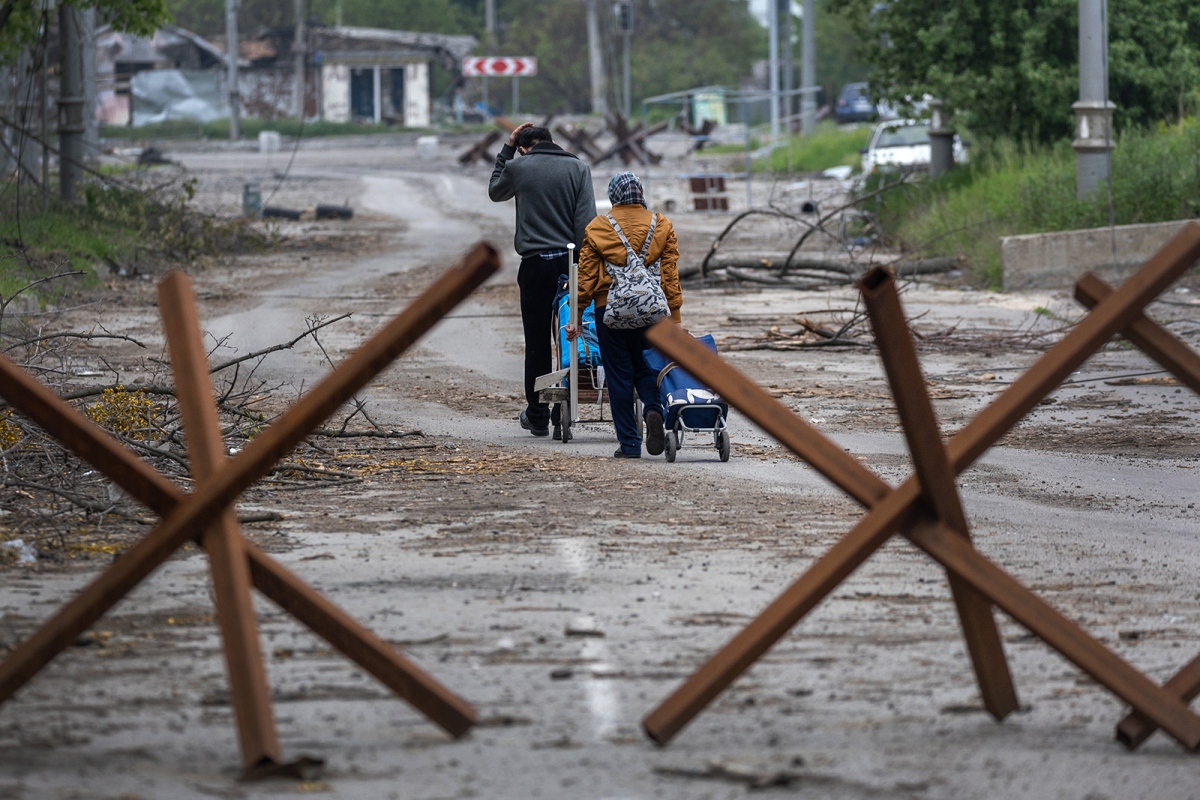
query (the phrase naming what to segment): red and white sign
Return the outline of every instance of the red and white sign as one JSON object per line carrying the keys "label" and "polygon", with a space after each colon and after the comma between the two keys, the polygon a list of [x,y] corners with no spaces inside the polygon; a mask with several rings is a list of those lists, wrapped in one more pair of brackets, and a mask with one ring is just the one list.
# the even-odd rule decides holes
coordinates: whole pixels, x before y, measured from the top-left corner
{"label": "red and white sign", "polygon": [[537,73],[537,57],[465,57],[462,63],[462,73],[464,77],[483,76],[534,77]]}

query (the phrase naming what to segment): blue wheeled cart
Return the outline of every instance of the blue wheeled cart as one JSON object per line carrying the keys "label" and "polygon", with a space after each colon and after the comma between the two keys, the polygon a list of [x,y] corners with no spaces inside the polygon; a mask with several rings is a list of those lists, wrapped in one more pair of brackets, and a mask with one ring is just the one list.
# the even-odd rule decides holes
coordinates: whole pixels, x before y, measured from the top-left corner
{"label": "blue wheeled cart", "polygon": [[[658,372],[658,383],[664,409],[665,451],[667,462],[674,462],[678,451],[684,447],[684,433],[709,434],[722,462],[729,461],[731,444],[727,426],[728,405],[716,394],[672,361],[668,361],[662,354],[652,348],[643,352],[648,367]],[[716,346],[711,334],[695,338],[715,354]],[[709,447],[706,442],[688,447]]]}

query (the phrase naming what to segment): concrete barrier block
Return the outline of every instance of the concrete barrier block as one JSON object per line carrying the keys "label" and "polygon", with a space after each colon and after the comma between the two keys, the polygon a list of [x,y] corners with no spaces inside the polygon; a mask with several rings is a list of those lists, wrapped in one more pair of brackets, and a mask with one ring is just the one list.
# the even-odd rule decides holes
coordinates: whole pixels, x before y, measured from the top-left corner
{"label": "concrete barrier block", "polygon": [[1069,289],[1085,272],[1096,271],[1107,280],[1126,277],[1157,251],[1189,221],[1180,220],[1172,222],[1117,226],[1115,230],[1116,257],[1114,271],[1113,232],[1109,227],[1006,237],[1001,238],[1002,281],[1005,291],[1036,289]]}

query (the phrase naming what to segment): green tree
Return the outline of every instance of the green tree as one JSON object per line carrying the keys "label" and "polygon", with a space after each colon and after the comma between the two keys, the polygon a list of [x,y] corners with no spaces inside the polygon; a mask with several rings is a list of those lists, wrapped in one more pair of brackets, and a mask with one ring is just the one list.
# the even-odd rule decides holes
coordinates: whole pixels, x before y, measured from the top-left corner
{"label": "green tree", "polygon": [[[101,20],[111,24],[116,29],[142,35],[149,35],[160,25],[168,20],[169,16],[164,0],[72,0],[66,4],[78,8],[95,8]],[[42,12],[38,0],[1,0],[0,5],[0,63],[7,63],[22,49],[37,43],[41,33]],[[56,15],[51,14],[50,25],[56,25]]]}
{"label": "green tree", "polygon": [[[483,26],[483,7],[475,0],[341,0],[343,25],[454,34],[461,33],[479,34]],[[219,36],[225,31],[224,0],[165,0],[176,24],[207,37]],[[242,0],[239,9],[239,29],[250,35],[263,28],[291,26],[294,22],[294,0]],[[308,0],[307,17],[320,24],[332,25],[336,22],[339,0]]]}
{"label": "green tree", "polygon": [[[634,108],[641,98],[704,85],[735,84],[750,71],[751,64],[766,55],[766,33],[753,17],[745,0],[635,0],[635,22],[631,51],[631,79]],[[539,76],[522,83],[522,107],[547,112],[582,112],[590,109],[590,91],[585,10],[578,0],[505,0],[498,4],[498,54],[535,55],[539,60]],[[619,84],[620,39],[609,3],[601,2],[601,22],[605,39],[610,45],[604,54],[609,65],[610,99]]]}
{"label": "green tree", "polygon": [[[869,68],[862,56],[860,35],[849,17],[830,8],[831,0],[816,0],[814,30],[815,69],[818,83],[825,89],[828,101],[833,102],[845,83],[867,81]],[[797,42],[800,38],[801,20],[796,19],[793,25]],[[795,85],[799,86],[798,60],[801,48],[796,47],[797,67],[797,81]]]}
{"label": "green tree", "polygon": [[[872,0],[831,0],[832,7],[845,14],[861,35],[874,95],[895,102],[930,94],[943,98],[966,126],[982,135],[1005,135],[1024,140],[1047,141],[1071,135],[1074,117],[1070,107],[1078,95],[1078,0],[894,0],[888,4]],[[1109,74],[1112,100],[1117,104],[1117,127],[1141,126],[1154,121],[1177,118],[1184,101],[1200,74],[1200,6],[1190,0],[1122,0],[1109,4]]]}

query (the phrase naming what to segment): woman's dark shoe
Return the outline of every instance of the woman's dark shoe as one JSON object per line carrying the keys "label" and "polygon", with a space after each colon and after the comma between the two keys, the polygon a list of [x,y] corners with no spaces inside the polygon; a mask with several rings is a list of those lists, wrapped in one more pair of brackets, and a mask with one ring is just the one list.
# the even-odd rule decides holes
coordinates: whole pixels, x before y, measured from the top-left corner
{"label": "woman's dark shoe", "polygon": [[646,428],[645,444],[647,453],[654,457],[663,453],[665,445],[664,421],[662,416],[657,410],[650,410],[644,417]]}
{"label": "woman's dark shoe", "polygon": [[519,418],[520,424],[523,429],[530,431],[533,436],[538,437],[544,437],[550,434],[548,424],[541,427],[535,427],[528,419],[526,411],[521,411]]}
{"label": "woman's dark shoe", "polygon": [[614,454],[614,458],[623,459],[639,459],[641,456],[640,452],[638,453],[627,453],[619,448]]}

